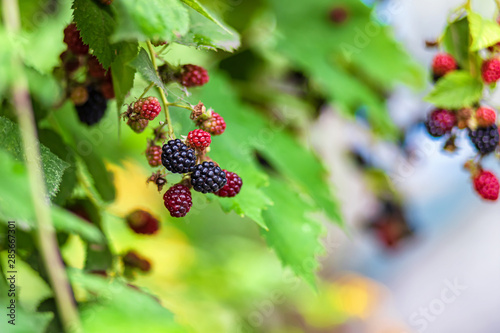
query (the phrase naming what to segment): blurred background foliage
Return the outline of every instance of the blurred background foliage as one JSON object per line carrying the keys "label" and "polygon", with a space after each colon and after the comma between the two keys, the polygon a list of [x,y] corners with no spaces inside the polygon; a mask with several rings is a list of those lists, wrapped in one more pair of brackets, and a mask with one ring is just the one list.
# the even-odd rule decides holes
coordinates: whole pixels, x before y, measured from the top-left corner
{"label": "blurred background foliage", "polygon": [[[340,279],[322,276],[317,280],[318,256],[335,250],[335,245],[321,240],[325,233],[325,218],[344,229],[341,211],[321,158],[311,149],[308,138],[311,125],[322,112],[335,112],[370,127],[380,140],[396,140],[400,135],[388,115],[384,99],[398,83],[421,89],[424,77],[421,70],[397,43],[383,16],[374,13],[376,5],[354,0],[285,1],[281,0],[208,0],[200,2],[220,24],[215,23],[176,0],[143,2],[118,0],[108,9],[91,0],[57,1],[22,0],[21,5],[22,39],[12,39],[0,25],[0,95],[1,99],[0,218],[18,220],[18,270],[20,275],[19,324],[14,331],[2,319],[1,332],[61,332],[51,292],[32,237],[35,215],[30,204],[29,185],[8,90],[17,77],[9,65],[12,57],[20,56],[24,63],[39,131],[44,169],[52,200],[52,213],[63,258],[68,268],[86,332],[296,332],[334,332],[346,319],[368,317],[380,292],[368,279],[352,275]],[[139,136],[116,120],[123,104],[133,102],[149,83],[142,64],[133,61],[144,41],[157,37],[172,42],[161,57],[172,64],[196,63],[209,69],[210,83],[188,94],[175,84],[167,87],[169,101],[202,102],[224,116],[228,127],[224,135],[214,138],[211,157],[225,168],[237,172],[245,182],[241,194],[234,198],[205,197],[194,192],[192,213],[180,221],[169,217],[155,186],[144,184],[150,173],[144,154],[149,130]],[[104,66],[111,66],[117,100],[109,105],[105,119],[90,129],[79,122],[71,102],[64,100],[64,87],[60,86],[59,55],[64,51],[63,30],[74,16],[84,38]],[[136,208],[145,209],[162,218],[160,233],[152,237],[136,235],[124,224],[123,217]],[[120,256],[133,249],[151,261],[152,271],[125,279]],[[170,108],[177,137],[193,129],[186,110]],[[74,206],[84,207],[91,224],[68,212]],[[331,10],[341,8],[347,16],[344,22],[332,22]],[[109,279],[84,272],[106,269]],[[169,175],[170,185],[180,179]],[[6,251],[0,254],[5,268]],[[0,300],[6,297],[3,284]],[[189,6],[198,2],[182,1]]]}

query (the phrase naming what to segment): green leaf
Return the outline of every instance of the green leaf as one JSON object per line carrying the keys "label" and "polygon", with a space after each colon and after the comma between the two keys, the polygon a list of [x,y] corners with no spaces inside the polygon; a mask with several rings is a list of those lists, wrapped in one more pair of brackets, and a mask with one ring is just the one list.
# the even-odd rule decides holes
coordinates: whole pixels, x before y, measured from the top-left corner
{"label": "green leaf", "polygon": [[[40,145],[40,150],[45,179],[49,195],[52,197],[56,195],[63,175],[65,170],[69,165],[51,152],[48,148],[43,145]],[[20,161],[24,159],[22,147],[22,143],[17,126],[7,118],[0,116],[0,148],[10,152],[13,157]]]}
{"label": "green leaf", "polygon": [[[16,313],[15,326],[8,323],[9,317],[4,316],[0,322],[0,332],[17,333],[44,333],[47,326],[53,317],[53,313],[49,312],[37,312],[27,311],[23,308],[17,304],[16,309]],[[2,305],[2,309],[6,309],[7,305],[6,303]],[[6,302],[10,298],[4,297]]]}
{"label": "green leaf", "polygon": [[[247,215],[263,226],[267,224],[261,222],[259,215],[268,208],[272,201],[264,190],[269,178],[260,171],[254,153],[258,150],[276,170],[304,195],[312,200],[315,211],[322,209],[329,218],[339,224],[343,224],[339,211],[339,206],[331,192],[327,179],[327,174],[319,159],[313,153],[280,127],[269,126],[269,121],[247,105],[241,103],[229,81],[215,71],[211,71],[211,78],[207,85],[193,96],[193,101],[203,100],[207,107],[213,107],[216,112],[223,116],[228,125],[224,135],[213,137],[213,148],[209,154],[227,171],[235,171],[242,177],[243,183],[242,192],[234,198],[217,198],[224,209],[233,209],[238,213]],[[251,203],[253,209],[249,212],[250,205],[246,202],[250,196],[254,197]]]}
{"label": "green leaf", "polygon": [[[9,220],[15,220],[22,224],[28,228],[35,229],[37,216],[34,210],[31,193],[29,186],[29,179],[26,168],[23,164],[17,161],[8,153],[0,149],[0,172],[3,176],[0,185],[0,221],[5,223]],[[87,240],[96,243],[104,243],[105,239],[102,233],[94,226],[61,208],[57,206],[51,206],[51,213],[54,225],[57,230],[68,232],[72,232],[80,235]]]}
{"label": "green leaf", "polygon": [[288,183],[277,179],[272,179],[269,187],[264,190],[271,198],[275,204],[262,213],[266,222],[269,227],[269,231],[262,231],[261,233],[270,247],[274,249],[278,256],[285,266],[291,267],[294,272],[308,282],[311,286],[315,287],[315,272],[318,267],[317,256],[325,251],[319,239],[320,235],[324,233],[323,227],[320,222],[309,216],[312,207],[298,195]]}
{"label": "green leaf", "polygon": [[187,8],[178,0],[152,0],[148,1],[126,0],[115,1],[113,5],[116,10],[116,15],[118,24],[117,28],[112,37],[112,41],[131,40],[136,40],[140,41],[155,40],[170,42],[187,33],[189,28],[189,17]]}
{"label": "green leaf", "polygon": [[448,74],[439,80],[433,89],[425,99],[438,107],[453,109],[472,106],[481,100],[484,85],[480,80],[474,77],[467,71],[455,71]]}
{"label": "green leaf", "polygon": [[73,4],[74,14],[74,19],[79,30],[84,43],[94,50],[94,54],[98,59],[105,69],[109,68],[115,57],[115,46],[109,42],[109,38],[113,32],[115,22],[110,9],[106,6],[99,5],[96,1],[88,0],[75,0]]}
{"label": "green leaf", "polygon": [[139,53],[135,59],[131,62],[131,66],[133,66],[147,81],[155,83],[159,87],[165,91],[167,91],[163,82],[160,78],[152,63],[148,53],[144,48],[141,48]]}
{"label": "green leaf", "polygon": [[[231,35],[234,32],[227,27],[219,20],[212,14],[201,4],[196,0],[180,0],[184,3],[208,19],[216,24],[221,28]],[[195,22],[197,21],[192,21]]]}
{"label": "green leaf", "polygon": [[132,88],[136,71],[134,67],[128,65],[137,56],[138,50],[138,44],[135,42],[123,42],[118,45],[117,55],[111,66],[112,76],[117,108],[119,114],[127,95]]}
{"label": "green leaf", "polygon": [[[81,287],[88,291],[90,295],[96,298],[96,302],[82,304],[80,310],[82,325],[85,332],[103,333],[141,332],[139,331],[154,332],[177,333],[186,332],[185,329],[175,322],[173,314],[159,303],[154,297],[132,287],[115,279],[113,281],[97,276],[83,273],[74,269],[68,271],[72,284]],[[147,313],[147,321],[141,316],[137,316],[138,313]]]}
{"label": "green leaf", "polygon": [[[67,23],[71,18],[70,2],[59,2],[59,10],[57,14],[45,17],[45,19],[38,23],[35,30],[28,32],[23,31],[23,59],[25,64],[34,68],[41,73],[47,74],[51,74],[53,69],[60,64],[60,60],[59,55],[67,48],[63,41],[63,31]],[[32,20],[36,16],[31,16]],[[39,12],[36,17],[38,18]]]}
{"label": "green leaf", "polygon": [[191,21],[196,23],[191,24],[189,31],[186,35],[175,41],[180,44],[202,48],[216,49],[220,49],[231,52],[238,48],[240,45],[240,36],[235,30],[228,28],[223,29],[213,23],[195,11],[191,10],[190,13]]}
{"label": "green leaf", "polygon": [[472,39],[472,44],[470,47],[470,51],[476,51],[487,48],[494,45],[500,41],[500,25],[496,22],[491,20],[487,20],[482,17],[478,14],[473,12],[468,12],[468,18],[470,26],[470,32]]}
{"label": "green leaf", "polygon": [[442,43],[446,51],[454,57],[462,68],[466,69],[469,68],[469,37],[470,39],[469,30],[469,22],[466,18],[462,18],[448,25],[443,36]]}

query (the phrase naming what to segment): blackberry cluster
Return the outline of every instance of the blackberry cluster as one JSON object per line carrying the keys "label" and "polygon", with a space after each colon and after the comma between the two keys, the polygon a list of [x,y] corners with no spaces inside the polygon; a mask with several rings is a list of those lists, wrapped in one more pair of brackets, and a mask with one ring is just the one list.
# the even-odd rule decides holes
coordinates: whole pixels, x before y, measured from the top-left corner
{"label": "blackberry cluster", "polygon": [[162,163],[166,169],[174,173],[187,173],[192,172],[196,163],[196,158],[195,151],[187,146],[179,139],[175,139],[167,142],[162,148],[163,152],[161,156]]}
{"label": "blackberry cluster", "polygon": [[172,217],[184,217],[190,210],[192,206],[192,199],[190,191],[188,187],[184,185],[180,184],[176,184],[170,188],[165,193],[163,197],[165,206],[169,211]]}
{"label": "blackberry cluster", "polygon": [[486,127],[479,127],[474,130],[469,129],[469,137],[476,148],[481,155],[485,155],[490,153],[495,150],[499,143],[499,134],[497,125],[493,125]]}
{"label": "blackberry cluster", "polygon": [[76,110],[80,121],[90,126],[95,124],[99,122],[103,117],[107,108],[107,100],[100,91],[91,86],[87,87],[88,97],[87,101],[83,104],[79,105],[75,105]]}
{"label": "blackberry cluster", "polygon": [[204,193],[213,193],[218,191],[225,186],[227,182],[226,175],[223,170],[212,162],[206,162],[196,165],[191,175],[191,182],[193,189],[199,192]]}

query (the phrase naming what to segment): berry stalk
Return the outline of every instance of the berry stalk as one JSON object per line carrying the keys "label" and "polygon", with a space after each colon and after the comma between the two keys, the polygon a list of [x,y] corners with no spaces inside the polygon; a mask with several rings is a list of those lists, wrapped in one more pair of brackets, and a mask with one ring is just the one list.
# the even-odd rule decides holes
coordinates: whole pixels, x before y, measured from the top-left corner
{"label": "berry stalk", "polygon": [[[19,58],[14,58],[11,64],[17,74],[13,83],[13,93],[14,105],[18,118],[29,179],[31,194],[36,215],[36,236],[41,255],[54,295],[59,314],[65,333],[82,332],[79,316],[73,298],[70,285],[58,251],[58,246],[48,202],[48,195],[42,170],[40,150],[27,79],[24,73],[24,68]],[[17,38],[20,28],[19,2],[15,0],[3,0],[3,19],[8,32]]]}
{"label": "berry stalk", "polygon": [[[160,96],[164,105],[164,108],[166,123],[168,127],[168,133],[170,138],[173,139],[175,138],[168,107],[169,103],[162,88],[161,87],[157,87],[160,94]],[[156,62],[156,54],[154,50],[153,46],[150,41],[147,41],[148,50],[149,50],[152,63],[157,72],[158,68]]]}

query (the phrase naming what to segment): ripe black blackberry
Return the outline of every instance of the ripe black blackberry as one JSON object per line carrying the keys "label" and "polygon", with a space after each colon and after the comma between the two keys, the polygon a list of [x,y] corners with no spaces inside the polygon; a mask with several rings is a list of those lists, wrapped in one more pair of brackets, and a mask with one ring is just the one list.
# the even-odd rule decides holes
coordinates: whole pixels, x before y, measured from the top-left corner
{"label": "ripe black blackberry", "polygon": [[191,182],[193,189],[199,192],[204,193],[211,193],[216,192],[226,185],[227,181],[226,175],[223,170],[212,162],[206,162],[206,161],[201,164],[196,165],[191,175]]}
{"label": "ripe black blackberry", "polygon": [[187,146],[179,139],[167,141],[167,144],[163,145],[162,150],[163,152],[161,156],[162,163],[166,169],[174,173],[187,173],[193,171],[194,167],[196,163],[196,158],[195,151]]}
{"label": "ripe black blackberry", "polygon": [[490,153],[495,150],[499,143],[499,134],[497,125],[493,125],[486,127],[479,127],[475,130],[469,130],[469,137],[476,148],[481,155],[485,155]]}
{"label": "ripe black blackberry", "polygon": [[80,121],[88,125],[93,125],[97,123],[102,119],[107,108],[107,100],[100,91],[91,86],[87,87],[88,95],[88,99],[84,104],[80,105],[75,105],[76,110]]}

